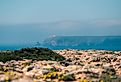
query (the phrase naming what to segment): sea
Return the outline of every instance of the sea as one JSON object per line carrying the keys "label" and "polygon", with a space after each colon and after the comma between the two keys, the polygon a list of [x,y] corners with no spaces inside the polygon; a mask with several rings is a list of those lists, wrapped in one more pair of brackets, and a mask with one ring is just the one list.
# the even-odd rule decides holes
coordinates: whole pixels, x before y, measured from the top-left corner
{"label": "sea", "polygon": [[116,47],[111,46],[113,47],[90,47],[86,46],[80,47],[56,47],[42,46],[38,46],[31,44],[32,45],[28,44],[30,45],[24,44],[22,45],[0,45],[0,51],[9,50],[19,50],[23,48],[36,48],[34,47],[41,48],[48,48],[54,50],[59,50],[66,49],[70,49],[83,50],[87,50],[91,49],[98,50],[106,50],[117,51],[121,51],[121,47],[120,46]]}

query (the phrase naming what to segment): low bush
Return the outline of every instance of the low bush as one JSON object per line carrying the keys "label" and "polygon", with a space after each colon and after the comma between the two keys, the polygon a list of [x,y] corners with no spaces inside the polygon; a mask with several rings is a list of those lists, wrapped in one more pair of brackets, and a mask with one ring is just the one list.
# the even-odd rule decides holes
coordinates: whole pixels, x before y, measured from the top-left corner
{"label": "low bush", "polygon": [[24,48],[20,50],[10,51],[1,51],[0,54],[0,61],[4,62],[12,60],[20,60],[25,59],[40,60],[45,60],[60,61],[64,60],[66,59],[62,56],[58,54],[47,48]]}

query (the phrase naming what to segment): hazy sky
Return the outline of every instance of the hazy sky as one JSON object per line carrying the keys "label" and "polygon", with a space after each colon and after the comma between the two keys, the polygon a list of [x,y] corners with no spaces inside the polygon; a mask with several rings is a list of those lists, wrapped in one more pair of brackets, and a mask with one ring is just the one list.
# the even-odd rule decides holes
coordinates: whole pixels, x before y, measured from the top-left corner
{"label": "hazy sky", "polygon": [[64,20],[92,20],[113,19],[120,19],[121,17],[121,0],[0,0],[0,24],[15,24],[19,23],[19,24],[24,23],[28,23],[45,22],[61,21]]}
{"label": "hazy sky", "polygon": [[117,35],[121,35],[121,0],[0,0],[0,44],[19,43],[37,41],[43,40],[46,37],[53,35],[73,35],[80,36],[109,36],[113,35],[113,36]]}

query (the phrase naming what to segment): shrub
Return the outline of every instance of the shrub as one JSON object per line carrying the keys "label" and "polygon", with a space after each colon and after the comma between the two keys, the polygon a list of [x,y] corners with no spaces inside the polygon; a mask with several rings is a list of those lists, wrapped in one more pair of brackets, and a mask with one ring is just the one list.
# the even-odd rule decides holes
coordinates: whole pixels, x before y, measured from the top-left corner
{"label": "shrub", "polygon": [[12,60],[20,60],[25,59],[40,60],[46,60],[61,61],[66,59],[62,56],[58,54],[47,48],[24,48],[20,50],[10,51],[1,51],[0,54],[0,61],[4,62]]}
{"label": "shrub", "polygon": [[74,81],[75,79],[75,78],[74,74],[70,74],[63,76],[63,80],[66,81]]}

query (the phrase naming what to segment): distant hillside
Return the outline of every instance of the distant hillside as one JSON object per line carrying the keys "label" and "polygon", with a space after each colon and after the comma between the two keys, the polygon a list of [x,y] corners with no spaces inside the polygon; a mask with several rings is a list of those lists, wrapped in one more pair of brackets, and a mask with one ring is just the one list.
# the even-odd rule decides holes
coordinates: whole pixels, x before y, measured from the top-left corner
{"label": "distant hillside", "polygon": [[53,49],[65,49],[69,48],[74,49],[99,49],[114,50],[121,50],[121,36],[54,36],[56,37],[51,37],[44,40],[43,42],[43,46]]}
{"label": "distant hillside", "polygon": [[121,35],[121,20],[98,20],[82,21],[78,21],[69,20],[65,21],[57,21],[53,22],[39,23],[34,23],[22,24],[4,25],[0,25],[0,48],[2,44],[3,45],[9,44],[6,46],[11,45],[18,45],[25,43],[30,44],[39,41],[41,41],[49,36],[54,35],[59,35],[63,36],[64,35],[69,36],[73,35],[78,36],[82,35],[80,36],[101,36],[112,35],[114,36]]}

